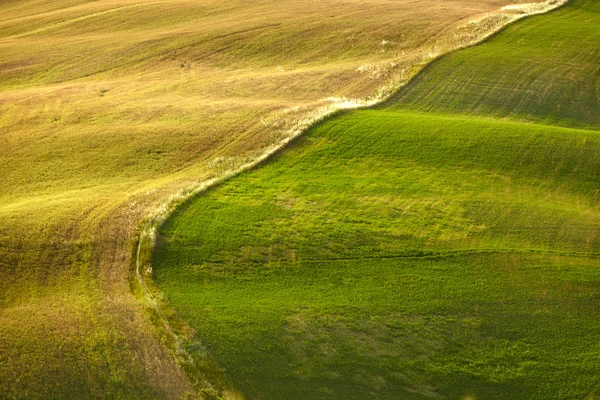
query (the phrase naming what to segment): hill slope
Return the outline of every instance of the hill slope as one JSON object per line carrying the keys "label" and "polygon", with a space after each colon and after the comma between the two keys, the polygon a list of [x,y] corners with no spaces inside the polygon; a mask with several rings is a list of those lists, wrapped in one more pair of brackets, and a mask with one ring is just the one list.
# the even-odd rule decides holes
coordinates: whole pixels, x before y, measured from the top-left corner
{"label": "hill slope", "polygon": [[[599,339],[598,298],[600,234],[599,181],[600,140],[595,111],[599,101],[596,89],[598,41],[592,40],[599,22],[598,2],[580,0],[555,13],[521,22],[484,44],[440,59],[388,104],[375,110],[349,112],[320,124],[264,166],[233,179],[187,203],[165,224],[154,258],[154,275],[168,302],[191,325],[246,398],[467,398],[585,398],[597,394]],[[558,55],[544,50],[550,42],[578,61],[564,66],[561,74],[554,68]],[[513,70],[496,67],[494,55],[509,53],[516,62]],[[566,20],[579,34],[573,36],[565,28]],[[563,127],[522,121],[555,122]],[[555,107],[556,103],[580,105],[576,107]]]}
{"label": "hill slope", "polygon": [[[587,0],[554,13],[552,18],[537,17],[509,27],[497,40],[492,40],[475,47],[456,52],[430,65],[427,70],[409,83],[390,103],[390,107],[403,107],[440,113],[456,113],[476,115],[488,115],[570,126],[600,128],[600,45],[600,32],[595,15],[600,9],[598,2]],[[582,8],[587,12],[582,15]]]}
{"label": "hill slope", "polygon": [[111,397],[118,398],[176,398],[192,388],[186,377],[159,341],[151,323],[130,291],[131,255],[138,227],[149,211],[183,188],[191,187],[256,154],[279,140],[289,127],[282,122],[281,114],[295,120],[316,107],[332,103],[321,99],[333,96],[365,97],[374,93],[388,77],[380,75],[378,64],[394,61],[400,70],[430,47],[438,35],[474,16],[494,10],[509,2],[504,0],[396,1],[315,0],[213,1],[177,0],[159,1],[3,0],[0,12],[0,281],[0,391],[4,397],[53,398]]}

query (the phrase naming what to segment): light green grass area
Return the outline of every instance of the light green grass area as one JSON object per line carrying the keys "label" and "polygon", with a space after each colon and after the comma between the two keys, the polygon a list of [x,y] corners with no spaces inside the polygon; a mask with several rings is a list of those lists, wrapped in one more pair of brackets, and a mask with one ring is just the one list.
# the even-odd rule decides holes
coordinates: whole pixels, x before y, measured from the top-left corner
{"label": "light green grass area", "polygon": [[600,128],[600,32],[597,15],[600,11],[600,2],[593,0],[574,0],[571,5],[551,16],[540,16],[509,27],[495,39],[474,47],[456,52],[431,64],[424,73],[415,79],[389,103],[390,107],[398,106],[439,113],[464,113],[514,118],[559,125]]}
{"label": "light green grass area", "polygon": [[[412,85],[382,108],[346,113],[320,124],[262,167],[237,177],[185,204],[163,227],[154,258],[154,276],[168,303],[197,331],[199,337],[224,368],[236,387],[249,399],[283,399],[514,398],[550,399],[597,398],[600,379],[600,134],[597,122],[598,92],[594,83],[599,42],[588,38],[598,34],[600,3],[580,0],[555,13],[526,20],[478,47],[454,54],[435,63]],[[554,68],[563,48],[580,55],[559,74]],[[495,65],[492,55],[510,53],[516,63],[511,71]],[[560,109],[553,106],[557,98],[580,106]],[[523,84],[544,79],[546,91]],[[477,81],[487,80],[491,93],[478,89]],[[527,57],[534,52],[536,67],[530,70]],[[527,43],[536,43],[541,50],[536,54]]]}

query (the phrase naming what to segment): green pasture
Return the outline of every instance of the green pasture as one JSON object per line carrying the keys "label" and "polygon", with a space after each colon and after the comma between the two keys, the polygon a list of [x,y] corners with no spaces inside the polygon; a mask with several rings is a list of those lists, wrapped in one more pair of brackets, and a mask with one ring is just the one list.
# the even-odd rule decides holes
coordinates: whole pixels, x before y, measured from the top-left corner
{"label": "green pasture", "polygon": [[474,115],[490,115],[503,118],[507,117],[544,123],[600,129],[600,2],[593,0],[572,0],[566,7],[549,15],[537,16],[507,27],[501,34],[482,44],[455,52],[433,63],[391,101],[388,107],[408,107],[423,111],[443,113],[466,113]]}
{"label": "green pasture", "polygon": [[600,218],[595,184],[600,166],[600,139],[597,132],[465,118],[435,116],[403,111],[358,111],[330,121],[313,130],[263,168],[242,175],[186,205],[163,227],[164,238],[155,255],[155,278],[182,317],[193,326],[242,391],[251,398],[397,398],[399,393],[417,398],[436,393],[454,398],[461,395],[495,393],[509,399],[519,395],[533,397],[564,390],[566,398],[583,393],[593,382],[600,350],[597,311],[599,264],[593,257],[600,245]]}
{"label": "green pasture", "polygon": [[154,278],[168,302],[192,328],[246,399],[408,399],[412,398],[547,399],[596,398],[600,393],[600,184],[600,140],[597,89],[600,15],[598,2],[580,0],[550,15],[532,18],[508,29],[483,45],[457,52],[436,62],[389,103],[376,109],[348,112],[320,124],[258,169],[238,176],[183,205],[163,227],[154,256]]}

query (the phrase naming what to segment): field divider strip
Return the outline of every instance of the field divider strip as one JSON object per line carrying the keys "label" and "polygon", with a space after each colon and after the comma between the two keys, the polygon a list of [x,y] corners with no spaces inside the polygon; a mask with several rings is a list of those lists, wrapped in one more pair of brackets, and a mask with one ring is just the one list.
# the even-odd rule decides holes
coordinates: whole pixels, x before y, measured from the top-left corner
{"label": "field divider strip", "polygon": [[[371,260],[434,259],[478,255],[508,254],[525,255],[542,255],[594,259],[600,258],[600,253],[593,253],[574,251],[546,250],[536,249],[519,249],[507,248],[505,249],[480,249],[430,252],[401,254],[393,255],[387,255],[368,257],[351,257],[329,258],[304,258],[294,262],[321,263]],[[204,260],[205,264],[222,265],[225,263],[217,260]],[[265,262],[259,261],[250,261],[243,262],[249,265],[261,265]]]}

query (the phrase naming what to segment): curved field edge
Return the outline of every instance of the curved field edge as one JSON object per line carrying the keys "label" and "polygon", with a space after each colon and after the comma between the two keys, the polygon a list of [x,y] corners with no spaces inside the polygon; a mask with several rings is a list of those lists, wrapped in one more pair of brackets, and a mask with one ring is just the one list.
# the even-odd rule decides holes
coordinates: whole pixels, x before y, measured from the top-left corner
{"label": "curved field edge", "polygon": [[[414,113],[361,110],[330,120],[302,137],[260,169],[240,176],[185,206],[165,225],[155,259],[156,278],[184,318],[198,327],[212,348],[251,398],[260,398],[262,382],[268,381],[268,399],[292,385],[291,372],[314,388],[340,389],[354,374],[364,377],[357,384],[355,398],[396,398],[389,388],[375,397],[364,392],[364,386],[385,389],[385,381],[397,390],[399,377],[390,376],[391,371],[404,374],[405,386],[434,395],[433,382],[443,394],[456,399],[470,384],[473,392],[495,398],[526,397],[546,398],[561,388],[564,398],[574,398],[594,375],[595,340],[599,222],[593,191],[597,178],[598,132]],[[359,360],[373,376],[349,367],[347,339],[358,346]],[[311,394],[296,381],[300,395],[285,398],[328,398],[325,392]],[[537,387],[526,379],[531,372],[544,375],[544,384]],[[557,381],[568,374],[574,381],[557,389]],[[281,315],[285,316],[283,337],[278,337]],[[403,393],[403,398],[420,398],[418,394]],[[563,343],[559,350],[553,338]]]}
{"label": "curved field edge", "polygon": [[[308,130],[346,110],[367,108],[382,104],[391,98],[416,77],[430,64],[449,53],[485,42],[514,22],[528,17],[547,13],[565,6],[570,0],[548,0],[544,2],[504,7],[500,13],[490,13],[442,32],[435,42],[427,45],[427,50],[419,52],[408,66],[397,72],[395,62],[385,65],[373,66],[372,69],[385,76],[391,76],[387,84],[381,86],[375,95],[367,99],[329,98],[324,106],[303,109],[296,107],[281,112],[280,116],[263,123],[281,131],[282,140],[256,155],[251,155],[241,159],[224,161],[225,172],[198,185],[181,190],[151,212],[140,225],[139,234],[132,250],[134,254],[132,290],[146,307],[163,342],[170,349],[202,396],[221,396],[233,399],[243,397],[229,382],[223,370],[210,356],[190,326],[178,316],[176,311],[162,300],[164,296],[152,280],[152,255],[156,245],[157,233],[160,228],[175,211],[200,194],[235,176],[257,167],[285,148],[289,143]],[[289,118],[288,114],[294,114],[294,118]]]}

